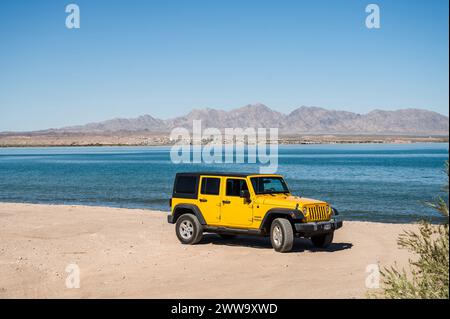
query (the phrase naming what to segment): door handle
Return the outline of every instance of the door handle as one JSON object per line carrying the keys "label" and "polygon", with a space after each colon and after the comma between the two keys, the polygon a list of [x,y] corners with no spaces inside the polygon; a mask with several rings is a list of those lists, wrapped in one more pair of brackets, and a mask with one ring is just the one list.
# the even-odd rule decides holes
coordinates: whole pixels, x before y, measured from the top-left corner
{"label": "door handle", "polygon": [[232,203],[228,200],[223,200],[222,203],[225,204],[229,204]]}
{"label": "door handle", "polygon": [[199,199],[200,202],[207,202],[207,199]]}

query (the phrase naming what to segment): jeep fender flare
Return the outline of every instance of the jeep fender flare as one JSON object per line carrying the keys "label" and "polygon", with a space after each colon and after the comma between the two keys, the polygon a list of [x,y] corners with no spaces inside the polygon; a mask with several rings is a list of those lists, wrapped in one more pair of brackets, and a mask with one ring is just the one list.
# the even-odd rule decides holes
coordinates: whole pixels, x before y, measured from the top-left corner
{"label": "jeep fender flare", "polygon": [[172,222],[176,223],[177,219],[182,215],[189,212],[190,211],[196,216],[199,221],[201,225],[206,225],[206,222],[200,210],[197,205],[193,204],[179,204],[174,207],[172,217],[173,215]]}
{"label": "jeep fender flare", "polygon": [[332,210],[332,216],[338,216],[339,215],[339,211],[335,208],[336,207],[330,206]]}
{"label": "jeep fender flare", "polygon": [[284,208],[273,208],[269,210],[268,210],[265,215],[260,225],[260,230],[262,230],[270,228],[271,222],[276,218],[285,218],[292,222],[300,222],[304,217],[303,213],[300,211],[296,209]]}

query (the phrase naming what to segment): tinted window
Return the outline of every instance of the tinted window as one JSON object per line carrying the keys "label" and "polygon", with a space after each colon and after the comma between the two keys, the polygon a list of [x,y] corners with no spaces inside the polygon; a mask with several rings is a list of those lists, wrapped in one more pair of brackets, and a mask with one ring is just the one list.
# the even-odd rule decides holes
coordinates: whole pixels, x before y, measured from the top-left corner
{"label": "tinted window", "polygon": [[197,193],[196,192],[196,182],[197,178],[194,176],[179,176],[177,179],[175,190],[176,193],[193,194]]}
{"label": "tinted window", "polygon": [[218,178],[202,178],[201,192],[202,194],[213,195],[219,195],[220,183],[220,179]]}
{"label": "tinted window", "polygon": [[290,192],[285,182],[282,178],[278,177],[259,177],[255,178],[251,178],[251,182],[255,192],[258,194],[271,193],[286,193]]}
{"label": "tinted window", "polygon": [[226,195],[229,196],[240,196],[241,190],[248,190],[247,184],[245,180],[239,179],[227,179],[226,188]]}

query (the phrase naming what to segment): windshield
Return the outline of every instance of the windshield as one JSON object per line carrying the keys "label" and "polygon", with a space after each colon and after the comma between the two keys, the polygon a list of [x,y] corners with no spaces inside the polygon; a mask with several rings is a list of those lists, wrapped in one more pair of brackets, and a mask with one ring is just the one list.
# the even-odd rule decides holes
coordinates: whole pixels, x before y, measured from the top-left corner
{"label": "windshield", "polygon": [[284,193],[289,193],[289,190],[284,180],[280,177],[255,177],[250,179],[254,190],[256,194],[263,194]]}

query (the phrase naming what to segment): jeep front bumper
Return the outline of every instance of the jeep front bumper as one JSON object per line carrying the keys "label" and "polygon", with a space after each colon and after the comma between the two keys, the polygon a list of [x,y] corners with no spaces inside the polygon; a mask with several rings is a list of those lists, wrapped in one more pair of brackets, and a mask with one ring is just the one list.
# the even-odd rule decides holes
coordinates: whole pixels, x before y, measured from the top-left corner
{"label": "jeep front bumper", "polygon": [[318,222],[298,223],[294,224],[295,229],[298,234],[305,237],[309,237],[315,235],[331,232],[340,228],[343,226],[343,221],[338,221],[333,219],[329,221]]}

